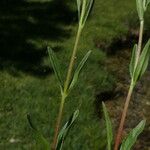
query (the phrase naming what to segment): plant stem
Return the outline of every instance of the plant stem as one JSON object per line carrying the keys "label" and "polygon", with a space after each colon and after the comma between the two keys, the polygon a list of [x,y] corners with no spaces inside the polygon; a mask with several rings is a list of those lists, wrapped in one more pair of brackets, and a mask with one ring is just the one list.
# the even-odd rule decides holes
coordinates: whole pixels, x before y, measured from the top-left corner
{"label": "plant stem", "polygon": [[82,29],[79,25],[78,29],[75,42],[72,54],[70,61],[70,63],[68,69],[66,80],[64,86],[64,91],[66,94],[69,84],[72,74],[73,67],[75,62],[77,50],[78,42],[79,44],[79,40],[81,33]]}
{"label": "plant stem", "polygon": [[[121,119],[117,134],[115,142],[114,150],[118,150],[119,146],[120,145],[123,131],[123,129],[125,122],[125,118],[126,118],[129,105],[131,98],[132,93],[134,88],[135,83],[133,82],[133,78],[132,78],[130,86],[126,100],[124,105],[124,109],[123,110]],[[144,20],[140,20],[140,29],[139,34],[138,47],[136,52],[136,56],[135,67],[135,69],[137,65],[140,57],[142,45],[143,35],[144,24]]]}
{"label": "plant stem", "polygon": [[129,103],[131,99],[131,97],[133,90],[133,86],[131,85],[129,89],[127,97],[125,102],[123,111],[120,123],[117,134],[115,142],[115,145],[114,150],[118,150],[121,140],[123,129],[125,121],[126,116],[127,114]]}
{"label": "plant stem", "polygon": [[60,105],[59,110],[59,111],[56,123],[54,137],[53,139],[52,150],[56,150],[57,140],[57,139],[59,132],[60,127],[62,119],[64,104],[67,96],[67,92],[69,85],[72,75],[72,71],[74,66],[76,56],[78,43],[79,43],[79,39],[81,34],[82,29],[79,25],[78,29],[75,42],[72,54],[70,61],[70,63],[68,69],[67,75],[66,77],[66,81],[64,83],[64,87],[63,91]]}
{"label": "plant stem", "polygon": [[59,111],[56,123],[55,130],[54,138],[53,139],[52,150],[55,150],[56,148],[57,143],[57,139],[58,135],[61,122],[63,111],[64,104],[65,100],[65,98],[66,97],[62,96],[61,103],[60,104]]}
{"label": "plant stem", "polygon": [[143,34],[144,24],[144,20],[141,20],[140,23],[140,28],[139,35],[138,46],[136,54],[136,58],[135,67],[137,66],[140,55],[142,46]]}

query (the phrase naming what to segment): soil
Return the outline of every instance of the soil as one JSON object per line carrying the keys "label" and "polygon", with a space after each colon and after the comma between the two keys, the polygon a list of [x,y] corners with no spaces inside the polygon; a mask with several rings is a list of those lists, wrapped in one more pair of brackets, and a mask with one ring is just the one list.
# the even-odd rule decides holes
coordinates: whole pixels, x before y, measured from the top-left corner
{"label": "soil", "polygon": [[[150,65],[148,69],[142,78],[138,83],[136,87],[132,96],[132,100],[131,100],[126,120],[125,127],[124,136],[129,133],[129,131],[137,125],[142,119],[146,118],[147,122],[144,131],[140,136],[137,141],[133,149],[134,150],[150,150],[150,117],[149,113],[150,103],[150,86],[149,88],[150,82]],[[131,53],[131,49],[122,49],[113,55],[109,55],[108,58],[105,63],[108,70],[110,72],[116,77],[116,88],[115,88],[113,93],[117,93],[113,95],[115,96],[110,97],[110,99],[105,102],[107,106],[107,108],[111,111],[110,116],[112,118],[115,130],[117,130],[118,125],[121,117],[121,114],[130,83],[129,66],[130,57]],[[121,94],[116,94],[119,93]]]}

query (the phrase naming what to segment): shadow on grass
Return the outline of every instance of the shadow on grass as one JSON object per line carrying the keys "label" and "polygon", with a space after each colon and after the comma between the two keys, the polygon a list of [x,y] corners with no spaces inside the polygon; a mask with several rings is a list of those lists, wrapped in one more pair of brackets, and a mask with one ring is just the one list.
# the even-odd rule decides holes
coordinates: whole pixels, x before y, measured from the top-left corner
{"label": "shadow on grass", "polygon": [[73,22],[74,12],[70,10],[70,8],[63,3],[58,0],[47,2],[39,3],[41,2],[29,2],[21,0],[1,0],[0,3],[0,70],[6,70],[10,72],[10,73],[14,72],[15,73],[19,71],[23,71],[23,72],[38,76],[44,76],[50,73],[51,71],[48,66],[42,65],[43,59],[47,54],[46,48],[47,44],[43,43],[41,44],[46,45],[41,48],[40,46],[38,47],[30,41],[34,40],[39,39],[40,42],[45,41],[62,41],[70,36],[70,31],[62,27]]}

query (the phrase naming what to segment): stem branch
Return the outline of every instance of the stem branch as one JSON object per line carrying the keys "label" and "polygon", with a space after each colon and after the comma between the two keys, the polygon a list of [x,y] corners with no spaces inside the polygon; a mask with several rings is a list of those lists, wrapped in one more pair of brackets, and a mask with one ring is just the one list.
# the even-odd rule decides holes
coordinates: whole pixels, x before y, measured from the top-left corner
{"label": "stem branch", "polygon": [[69,85],[72,75],[72,71],[75,63],[75,59],[77,51],[77,47],[79,42],[79,39],[81,34],[82,28],[79,26],[81,25],[79,25],[77,33],[75,42],[72,54],[70,61],[70,64],[69,65],[67,74],[66,79],[64,83],[64,87],[63,91],[60,105],[59,110],[59,111],[56,123],[54,137],[53,139],[52,150],[56,150],[57,142],[57,140],[59,132],[60,126],[62,121],[62,117],[63,113],[64,105],[67,95],[67,92]]}
{"label": "stem branch", "polygon": [[[127,114],[128,109],[130,100],[131,100],[131,97],[135,83],[133,83],[133,78],[132,78],[130,86],[126,100],[124,105],[124,109],[123,110],[121,119],[117,134],[115,142],[114,150],[118,150],[119,146],[120,145],[123,131],[123,126],[124,128],[125,121]],[[140,56],[142,47],[143,34],[144,24],[144,20],[141,20],[140,23],[140,29],[139,34],[138,47],[136,51],[136,55],[135,66],[136,69]]]}

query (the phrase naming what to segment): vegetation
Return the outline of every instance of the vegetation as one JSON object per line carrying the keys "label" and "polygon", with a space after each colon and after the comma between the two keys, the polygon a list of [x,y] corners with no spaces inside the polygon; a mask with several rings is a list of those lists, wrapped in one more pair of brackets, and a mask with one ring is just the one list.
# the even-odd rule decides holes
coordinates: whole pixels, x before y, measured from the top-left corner
{"label": "vegetation", "polygon": [[[77,123],[70,134],[64,146],[67,149],[93,149],[101,148],[105,145],[105,141],[100,143],[100,138],[104,139],[105,134],[101,133],[103,125],[99,126],[99,121],[94,114],[93,102],[95,99],[94,91],[97,90],[111,89],[115,79],[99,64],[99,60],[102,62],[106,57],[102,51],[98,51],[93,44],[93,39],[95,40],[100,39],[109,45],[114,37],[126,34],[127,29],[122,22],[122,19],[128,14],[125,10],[132,10],[134,4],[122,1],[117,3],[115,7],[113,7],[113,2],[109,1],[105,3],[102,1],[95,1],[94,11],[91,15],[91,17],[86,28],[83,32],[83,36],[80,42],[78,61],[88,48],[94,51],[88,62],[88,66],[84,70],[85,73],[81,74],[81,79],[79,79],[80,85],[77,86],[71,94],[67,103],[64,114],[64,118],[68,118],[68,115],[79,106],[81,111]],[[23,70],[18,67],[11,65],[11,67],[5,63],[6,69],[1,70],[0,80],[2,84],[0,85],[1,91],[0,95],[2,100],[1,111],[1,131],[2,138],[0,147],[3,149],[34,149],[34,145],[32,141],[31,131],[26,120],[26,114],[30,111],[34,123],[40,130],[49,141],[53,139],[48,135],[53,135],[54,120],[59,102],[59,93],[55,78],[53,75],[49,76],[37,76],[32,72],[27,70]],[[70,50],[72,46],[74,39],[73,35],[77,28],[74,23],[67,25],[60,23],[64,31],[72,31],[70,37],[63,38],[64,42],[57,40],[47,40],[46,38],[28,39],[28,42],[33,44],[38,50],[41,49],[41,45],[52,45],[52,48],[57,51],[61,46],[63,50],[56,53],[60,61],[64,63],[63,67],[60,69],[65,76],[65,69],[67,66],[68,59],[70,55]],[[41,62],[42,65],[49,65],[48,58],[44,57]],[[34,22],[34,18],[30,17],[30,22]],[[118,12],[115,12],[116,8],[118,8]],[[119,10],[124,13],[120,14]],[[97,16],[94,20],[93,16]],[[84,74],[88,74],[88,76],[84,76]],[[104,14],[101,16],[98,14]],[[68,148],[67,145],[71,146]]]}

